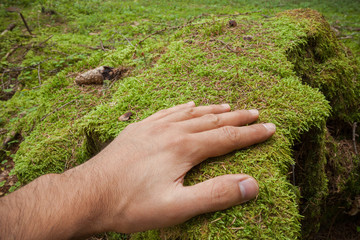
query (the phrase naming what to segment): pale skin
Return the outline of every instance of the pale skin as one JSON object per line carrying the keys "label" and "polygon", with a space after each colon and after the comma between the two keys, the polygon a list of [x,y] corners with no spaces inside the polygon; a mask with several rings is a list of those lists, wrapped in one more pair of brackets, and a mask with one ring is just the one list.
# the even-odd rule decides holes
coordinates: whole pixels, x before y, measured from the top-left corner
{"label": "pale skin", "polygon": [[258,110],[243,110],[231,111],[228,104],[195,107],[195,103],[191,102],[160,111],[140,122],[131,124],[122,131],[116,139],[97,155],[85,163],[61,174],[50,174],[42,176],[11,194],[0,199],[0,239],[63,239],[80,238],[106,231],[129,233],[165,227],[181,223],[199,214],[221,210],[237,205],[255,198],[259,191],[257,181],[253,178],[244,174],[223,175],[192,186],[183,186],[184,177],[191,168],[210,157],[214,157],[264,141],[275,133],[275,125],[271,123],[246,125],[258,120]]}

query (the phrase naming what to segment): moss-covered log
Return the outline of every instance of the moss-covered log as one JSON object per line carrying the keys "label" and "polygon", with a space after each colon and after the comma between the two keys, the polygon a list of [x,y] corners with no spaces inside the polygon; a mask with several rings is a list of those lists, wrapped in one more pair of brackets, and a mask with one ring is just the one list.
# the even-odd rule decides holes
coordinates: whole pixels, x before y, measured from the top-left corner
{"label": "moss-covered log", "polygon": [[[260,109],[260,122],[274,122],[278,128],[276,134],[267,142],[217,158],[210,159],[196,167],[187,175],[185,184],[191,185],[219,175],[231,173],[246,173],[255,177],[260,183],[260,194],[256,200],[230,209],[200,216],[178,226],[131,235],[132,239],[293,239],[318,229],[319,224],[307,224],[306,221],[320,221],[322,206],[329,193],[328,185],[326,139],[326,122],[329,117],[343,121],[359,121],[359,81],[358,70],[354,61],[344,48],[336,39],[323,17],[314,10],[290,10],[272,18],[264,18],[258,14],[208,17],[179,28],[167,41],[146,40],[141,48],[129,47],[109,53],[104,60],[96,55],[87,60],[89,65],[131,66],[133,70],[129,75],[114,84],[112,89],[87,86],[79,87],[73,83],[73,79],[66,77],[68,73],[78,69],[70,68],[51,79],[40,90],[17,93],[7,104],[8,113],[22,105],[26,113],[15,123],[8,123],[6,127],[26,136],[15,157],[15,172],[22,183],[28,182],[40,175],[51,172],[60,172],[84,161],[101,149],[105,144],[116,136],[129,122],[117,121],[118,117],[129,110],[135,113],[132,121],[143,119],[160,109],[193,100],[198,104],[229,103],[233,109]],[[299,202],[307,206],[300,211]],[[229,24],[230,19],[238,24]]]}

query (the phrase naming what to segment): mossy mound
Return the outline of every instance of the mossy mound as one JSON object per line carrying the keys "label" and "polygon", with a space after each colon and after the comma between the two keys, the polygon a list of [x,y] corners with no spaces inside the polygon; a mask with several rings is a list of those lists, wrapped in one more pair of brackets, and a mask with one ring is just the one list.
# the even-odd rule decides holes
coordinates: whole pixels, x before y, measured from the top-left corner
{"label": "mossy mound", "polygon": [[[278,128],[276,134],[267,142],[217,158],[210,159],[193,169],[186,177],[186,184],[191,185],[219,175],[233,173],[246,173],[255,177],[260,183],[260,194],[256,200],[227,210],[207,214],[194,218],[176,227],[130,235],[132,239],[293,239],[300,236],[302,214],[309,220],[319,219],[321,212],[321,205],[328,195],[328,179],[325,169],[327,159],[325,150],[326,122],[330,115],[341,120],[360,120],[356,98],[359,94],[358,69],[351,58],[346,57],[343,46],[339,44],[320,14],[312,10],[291,10],[272,18],[264,18],[258,14],[227,16],[211,16],[180,28],[165,41],[146,40],[142,46],[125,48],[109,53],[104,60],[96,55],[87,60],[90,66],[108,65],[133,67],[132,72],[125,78],[115,83],[111,89],[104,87],[80,87],[74,84],[72,78],[66,77],[69,72],[79,70],[75,67],[66,70],[50,80],[41,90],[18,93],[6,103],[7,109],[26,109],[26,114],[15,123],[8,123],[8,128],[27,135],[15,157],[15,171],[21,182],[26,183],[38,176],[50,172],[60,172],[85,160],[100,150],[102,146],[112,139],[129,123],[117,121],[118,117],[129,110],[135,113],[132,121],[138,121],[160,109],[193,100],[198,104],[229,103],[233,109],[260,109],[260,122],[274,122]],[[307,147],[307,154],[301,158],[301,163],[297,163],[293,153],[294,144],[307,140],[312,144],[300,144]],[[299,174],[304,177],[298,182],[292,182],[292,166],[307,166]],[[300,191],[309,207],[304,213],[299,213]],[[317,225],[305,228],[305,233],[316,230]],[[235,27],[228,24],[230,19],[238,22]]]}

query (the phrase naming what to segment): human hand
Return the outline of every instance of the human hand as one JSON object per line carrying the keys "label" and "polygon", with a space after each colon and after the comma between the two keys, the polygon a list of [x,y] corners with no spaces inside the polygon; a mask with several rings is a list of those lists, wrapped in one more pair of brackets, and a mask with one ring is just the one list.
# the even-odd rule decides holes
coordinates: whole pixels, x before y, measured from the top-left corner
{"label": "human hand", "polygon": [[258,186],[255,179],[245,174],[235,174],[220,176],[192,186],[183,186],[183,181],[186,174],[191,168],[208,158],[222,155],[237,149],[261,142],[273,135],[275,131],[275,125],[270,123],[242,126],[256,121],[258,117],[258,110],[239,110],[231,112],[228,104],[195,107],[195,103],[191,102],[160,111],[140,122],[131,124],[122,131],[114,141],[90,161],[82,166],[86,172],[92,172],[101,177],[96,183],[96,187],[103,196],[102,214],[96,220],[103,231],[113,231],[129,233],[170,226],[181,223],[199,214],[221,210],[247,201],[258,195]]}

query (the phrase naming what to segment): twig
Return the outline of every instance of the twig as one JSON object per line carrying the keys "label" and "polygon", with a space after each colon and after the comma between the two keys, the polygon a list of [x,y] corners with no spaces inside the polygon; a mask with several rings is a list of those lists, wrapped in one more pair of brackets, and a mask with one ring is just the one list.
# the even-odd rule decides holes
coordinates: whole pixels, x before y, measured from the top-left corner
{"label": "twig", "polygon": [[219,14],[215,16],[221,16],[219,17],[224,16],[234,16],[247,15],[249,14],[263,12],[260,10],[256,11],[254,11],[242,13],[232,14]]}
{"label": "twig", "polygon": [[296,186],[295,170],[295,164],[292,164],[292,173],[293,181],[293,185]]}
{"label": "twig", "polygon": [[122,36],[125,40],[127,40],[128,43],[135,48],[136,48],[127,37],[120,32],[119,31],[115,31]]}
{"label": "twig", "polygon": [[350,35],[346,35],[348,36],[338,37],[338,39],[351,39],[354,37]]}
{"label": "twig", "polygon": [[356,132],[357,122],[354,122],[352,126],[352,138],[354,147],[354,151],[356,155],[358,155],[356,143],[356,136],[357,136]]}
{"label": "twig", "polygon": [[39,82],[39,86],[41,86],[42,82],[41,83],[40,69],[40,65],[42,64],[39,64],[38,67],[38,76]]}
{"label": "twig", "polygon": [[73,99],[73,100],[63,105],[58,108],[57,108],[51,112],[45,115],[40,121],[41,122],[47,117],[52,114],[58,111],[71,103],[77,100],[75,99]]}
{"label": "twig", "polygon": [[2,89],[5,89],[4,78],[5,71],[4,73],[3,71],[2,76]]}
{"label": "twig", "polygon": [[229,45],[230,44],[228,44],[223,41],[218,39],[213,39],[216,41],[225,45],[226,48],[230,51],[235,53],[239,53],[239,51],[236,51],[232,49]]}
{"label": "twig", "polygon": [[34,35],[31,33],[31,31],[24,17],[20,11],[19,14],[26,28],[30,35]]}
{"label": "twig", "polygon": [[39,65],[40,65],[40,64],[52,59],[53,58],[48,58],[40,62],[29,66],[23,67],[19,67],[15,68],[7,69],[4,70],[4,74],[6,72],[17,72],[27,69],[32,68],[32,69]]}
{"label": "twig", "polygon": [[1,34],[1,35],[5,35],[8,31],[12,31],[16,26],[16,24],[14,23],[12,23],[9,25],[8,26]]}
{"label": "twig", "polygon": [[39,47],[43,47],[41,46],[53,37],[53,35],[50,35],[47,39],[42,42],[41,42],[36,46]]}
{"label": "twig", "polygon": [[16,51],[17,48],[18,50],[19,46],[16,46],[10,50],[5,56],[4,58],[6,59]]}
{"label": "twig", "polygon": [[177,26],[175,27],[166,27],[162,29],[148,35],[137,43],[136,46],[140,45],[143,42],[147,39],[155,35],[165,31],[168,30],[176,29],[181,27],[182,26]]}
{"label": "twig", "polygon": [[88,48],[92,50],[103,50],[104,47],[105,51],[106,50],[108,49],[105,49],[109,47],[105,45],[106,46],[103,45],[103,48],[101,46],[98,46],[94,47],[86,45],[80,44],[77,45],[79,46]]}
{"label": "twig", "polygon": [[330,239],[330,235],[331,235],[332,228],[340,212],[341,211],[337,211],[337,212],[333,218],[332,218],[328,233],[327,238],[328,239]]}
{"label": "twig", "polygon": [[106,51],[103,44],[102,40],[100,40],[100,48],[104,51]]}

